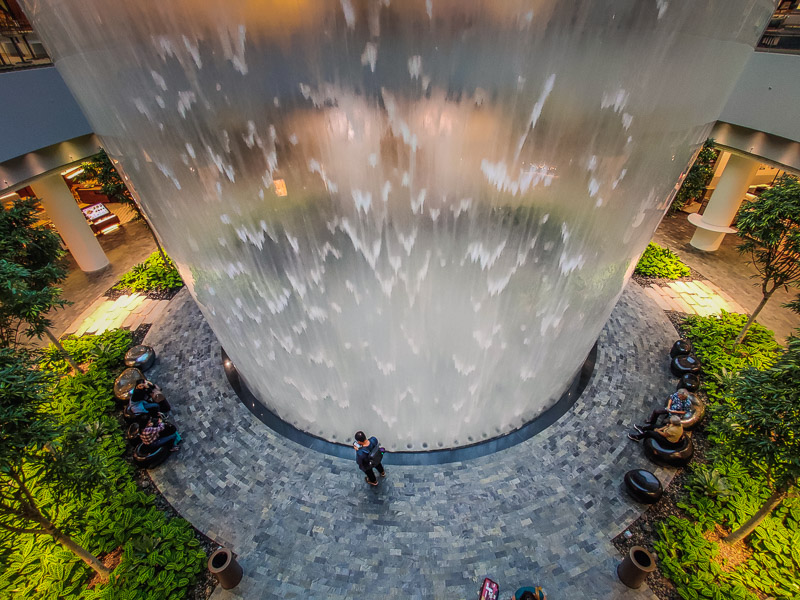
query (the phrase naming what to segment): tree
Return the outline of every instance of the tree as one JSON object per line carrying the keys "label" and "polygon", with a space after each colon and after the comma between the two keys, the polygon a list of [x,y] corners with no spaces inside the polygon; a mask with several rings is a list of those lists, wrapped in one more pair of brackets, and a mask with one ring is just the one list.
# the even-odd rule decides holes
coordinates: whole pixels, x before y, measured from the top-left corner
{"label": "tree", "polygon": [[80,165],[84,171],[73,179],[79,182],[93,183],[100,186],[101,192],[113,200],[130,205],[136,212],[139,218],[145,222],[165,265],[169,263],[160,243],[141,208],[132,195],[109,158],[105,152],[101,152]]}
{"label": "tree", "polygon": [[771,492],[769,497],[758,511],[746,522],[723,540],[730,545],[745,538],[779,505],[792,487],[797,487],[800,476],[800,338],[792,336],[788,342],[788,348],[770,368],[762,371],[752,368],[743,371],[729,396],[720,404],[711,408],[714,418],[713,430],[718,436],[717,453],[737,458],[749,471],[763,475]]}
{"label": "tree", "polygon": [[750,253],[751,261],[757,270],[761,281],[762,299],[735,340],[735,344],[741,343],[747,331],[776,289],[800,286],[800,184],[795,176],[783,175],[775,183],[772,188],[762,193],[758,200],[747,204],[739,211],[736,222],[736,226],[744,240],[738,247],[740,254]]}
{"label": "tree", "polygon": [[693,164],[686,176],[670,207],[670,212],[675,213],[682,209],[689,201],[699,199],[711,180],[713,176],[714,165],[718,157],[718,153],[715,149],[713,139],[707,139],[704,143]]}
{"label": "tree", "polygon": [[[103,468],[91,448],[92,442],[87,429],[63,426],[45,410],[48,402],[47,392],[50,374],[35,367],[30,356],[21,351],[3,347],[0,351],[0,480],[0,527],[16,534],[43,534],[48,535],[72,552],[98,573],[102,580],[107,581],[111,572],[105,565],[58,526],[59,508],[65,504],[65,499],[84,496],[102,480]],[[37,490],[47,486],[60,501],[48,504],[37,500]]]}
{"label": "tree", "polygon": [[36,200],[28,198],[16,201],[8,210],[0,211],[0,347],[17,348],[21,332],[29,338],[47,336],[65,357],[74,370],[80,371],[79,367],[50,330],[51,321],[47,316],[50,310],[62,307],[69,302],[60,297],[61,289],[56,286],[66,277],[67,271],[59,261],[63,254],[57,234],[45,227],[36,225]]}

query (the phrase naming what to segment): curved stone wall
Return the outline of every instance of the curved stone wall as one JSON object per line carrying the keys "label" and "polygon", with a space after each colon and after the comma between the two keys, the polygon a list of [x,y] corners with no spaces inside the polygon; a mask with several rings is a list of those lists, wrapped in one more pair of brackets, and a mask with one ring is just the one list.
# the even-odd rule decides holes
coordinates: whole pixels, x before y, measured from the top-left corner
{"label": "curved stone wall", "polygon": [[705,138],[772,10],[767,0],[703,2],[631,1],[309,0],[216,3],[28,0],[25,4],[59,69],[148,213],[217,336],[250,386],[275,413],[298,427],[332,441],[346,441],[357,428],[377,434],[387,447],[417,450],[465,445],[511,431],[545,411],[561,395],[588,353],[699,143]]}

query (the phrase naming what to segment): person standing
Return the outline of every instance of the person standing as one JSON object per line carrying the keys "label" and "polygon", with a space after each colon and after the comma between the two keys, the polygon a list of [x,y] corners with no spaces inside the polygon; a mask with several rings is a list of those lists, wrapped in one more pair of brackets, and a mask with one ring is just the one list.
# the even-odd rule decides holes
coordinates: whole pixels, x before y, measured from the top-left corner
{"label": "person standing", "polygon": [[356,451],[356,459],[359,469],[365,473],[365,481],[372,486],[378,486],[378,481],[374,471],[377,470],[381,477],[385,477],[386,473],[381,463],[383,454],[380,448],[379,443],[377,438],[373,436],[368,439],[363,431],[357,431],[354,436],[355,440],[353,446]]}

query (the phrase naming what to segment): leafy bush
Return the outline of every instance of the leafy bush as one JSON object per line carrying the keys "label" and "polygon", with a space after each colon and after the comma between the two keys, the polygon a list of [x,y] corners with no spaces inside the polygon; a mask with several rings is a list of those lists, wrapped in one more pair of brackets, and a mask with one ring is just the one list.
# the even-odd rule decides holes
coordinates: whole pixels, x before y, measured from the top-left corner
{"label": "leafy bush", "polygon": [[[696,486],[688,485],[689,499],[678,504],[693,521],[671,517],[658,526],[658,540],[654,543],[662,571],[676,585],[681,596],[688,599],[723,598],[743,598],[750,600],[759,597],[750,591],[754,590],[781,600],[796,599],[800,594],[800,550],[795,542],[800,536],[800,498],[786,499],[754,532],[748,540],[753,556],[733,569],[714,560],[718,553],[718,546],[704,536],[718,524],[727,529],[738,527],[755,513],[769,494],[769,490],[762,480],[749,473],[733,460],[715,464],[721,478],[725,478],[732,493],[709,498]],[[719,595],[715,595],[714,587],[719,589]]]}
{"label": "leafy bush", "polygon": [[[132,479],[133,468],[123,457],[126,446],[119,424],[114,414],[113,381],[131,341],[130,332],[115,329],[102,335],[66,339],[63,344],[82,362],[90,361],[86,373],[62,377],[53,385],[51,410],[62,422],[83,424],[93,437],[95,450],[104,462],[106,476],[84,500],[54,495],[45,486],[38,489],[38,500],[45,506],[59,505],[57,525],[75,536],[76,541],[96,555],[105,554],[122,547],[122,559],[108,583],[95,586],[91,591],[85,587],[94,572],[74,555],[48,537],[25,534],[3,539],[3,550],[0,554],[0,598],[58,600],[177,600],[184,597],[204,567],[206,557],[189,524],[181,518],[170,518],[153,506],[153,495],[140,491]],[[48,348],[40,367],[62,374],[69,370],[53,348]]]}
{"label": "leafy bush", "polygon": [[704,388],[710,399],[718,401],[725,390],[742,369],[751,366],[762,370],[773,363],[780,351],[780,346],[775,342],[773,332],[754,322],[741,344],[735,345],[734,341],[747,320],[747,315],[723,312],[719,315],[705,317],[693,315],[687,317],[684,322],[686,334],[692,343],[696,354],[701,359],[704,376]]}
{"label": "leafy bush", "polygon": [[[678,594],[686,600],[753,600],[766,597],[785,600],[800,598],[800,497],[788,497],[745,539],[752,555],[735,566],[719,556],[719,545],[709,539],[711,532],[720,527],[724,530],[736,530],[749,520],[764,504],[773,491],[765,475],[745,468],[736,458],[720,456],[719,450],[725,444],[713,420],[709,427],[710,456],[716,459],[713,465],[695,465],[685,487],[686,498],[677,503],[689,519],[672,516],[657,526],[657,539],[654,543],[662,573],[675,584]],[[765,369],[775,362],[781,352],[771,332],[755,324],[739,346],[732,344],[747,319],[746,315],[723,313],[712,317],[689,316],[684,322],[687,333],[703,363],[705,389],[713,403],[732,401],[731,393],[740,388],[730,385],[745,367]]]}
{"label": "leafy bush", "polygon": [[147,260],[136,265],[122,276],[120,280],[112,289],[119,290],[128,290],[132,292],[144,292],[158,290],[167,290],[181,287],[183,282],[172,260],[168,258],[166,264],[159,252],[154,252]]}
{"label": "leafy bush", "polygon": [[651,242],[648,245],[636,266],[635,271],[636,274],[648,277],[675,279],[690,275],[690,271],[689,267],[685,265],[675,253],[668,249]]}

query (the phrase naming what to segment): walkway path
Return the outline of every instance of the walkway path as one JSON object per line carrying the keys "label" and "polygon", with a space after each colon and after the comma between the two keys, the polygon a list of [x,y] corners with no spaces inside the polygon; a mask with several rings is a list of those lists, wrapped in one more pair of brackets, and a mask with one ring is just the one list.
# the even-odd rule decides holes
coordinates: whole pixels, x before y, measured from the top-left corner
{"label": "walkway path", "polygon": [[[158,350],[157,365],[147,374],[164,388],[185,441],[184,449],[150,474],[162,492],[178,511],[204,533],[237,552],[246,576],[232,592],[216,588],[214,600],[285,598],[351,598],[361,595],[378,598],[475,598],[481,580],[488,575],[499,582],[504,600],[519,586],[532,581],[544,586],[551,598],[655,599],[649,589],[629,590],[617,581],[614,568],[620,559],[610,541],[645,508],[630,501],[621,488],[623,474],[631,468],[650,467],[639,446],[623,437],[627,427],[675,388],[668,371],[667,350],[677,335],[665,315],[637,284],[630,283],[601,335],[597,364],[592,380],[574,407],[555,424],[522,444],[477,460],[430,467],[392,467],[378,488],[367,487],[353,462],[319,454],[275,435],[241,404],[224,378],[216,339],[185,289],[172,301],[145,339]],[[655,469],[661,480],[670,480],[671,472]]]}
{"label": "walkway path", "polygon": [[[653,237],[653,242],[669,248],[678,254],[685,263],[718,286],[743,307],[743,311],[748,313],[755,309],[761,299],[759,280],[750,278],[758,273],[753,266],[749,264],[746,257],[739,254],[735,247],[741,242],[737,235],[726,235],[719,250],[712,252],[707,252],[696,249],[688,244],[696,228],[688,222],[686,213],[665,216]],[[784,339],[800,326],[800,315],[780,306],[797,297],[798,290],[792,289],[788,291],[778,289],[757,318],[758,322],[775,332],[776,340],[782,343]]]}

